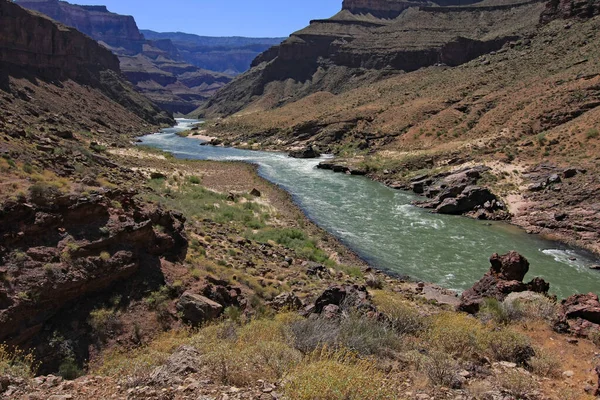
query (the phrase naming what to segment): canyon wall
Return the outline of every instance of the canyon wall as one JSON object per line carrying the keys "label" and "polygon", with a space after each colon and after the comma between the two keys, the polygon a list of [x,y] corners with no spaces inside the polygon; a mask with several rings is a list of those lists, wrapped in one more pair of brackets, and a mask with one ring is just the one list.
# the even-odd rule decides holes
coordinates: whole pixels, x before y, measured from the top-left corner
{"label": "canyon wall", "polygon": [[[226,115],[236,112],[253,103],[260,103],[261,108],[276,107],[319,91],[337,94],[388,76],[392,73],[408,72],[434,65],[458,66],[482,55],[502,48],[504,44],[522,37],[535,28],[545,5],[541,2],[500,0],[491,5],[483,4],[472,5],[472,0],[441,0],[437,2],[417,2],[373,0],[345,0],[341,12],[326,20],[313,20],[308,27],[294,33],[278,46],[270,49],[258,56],[253,63],[253,69],[238,78],[217,93],[199,113],[204,116]],[[290,89],[292,81],[300,90]]]}
{"label": "canyon wall", "polygon": [[96,78],[99,71],[106,70],[119,71],[119,62],[117,57],[93,40],[72,29],[58,26],[48,19],[33,15],[20,7],[3,0],[0,4],[0,63],[13,66],[19,69],[25,68],[36,72],[50,79],[71,79],[89,84]]}
{"label": "canyon wall", "polygon": [[130,84],[125,81],[121,74],[118,58],[108,50],[87,36],[74,29],[59,25],[47,18],[30,12],[7,0],[0,0],[0,82],[8,83],[9,77],[24,77],[49,81],[64,81],[69,80],[98,89],[106,96],[152,124],[173,123],[172,117],[161,111],[147,99],[135,92]]}
{"label": "canyon wall", "polygon": [[112,13],[104,6],[79,6],[56,0],[19,0],[17,3],[22,7],[40,12],[55,20],[72,27],[90,36],[96,40],[104,42],[113,47],[122,47],[128,50],[137,52],[141,52],[145,40],[142,34],[141,34],[133,17]]}

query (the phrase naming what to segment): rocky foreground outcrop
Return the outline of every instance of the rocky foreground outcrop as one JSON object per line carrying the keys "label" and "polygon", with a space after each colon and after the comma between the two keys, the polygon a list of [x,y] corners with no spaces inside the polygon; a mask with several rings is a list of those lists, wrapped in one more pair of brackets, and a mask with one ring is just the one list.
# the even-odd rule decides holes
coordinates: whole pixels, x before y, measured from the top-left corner
{"label": "rocky foreground outcrop", "polygon": [[501,302],[505,300],[510,293],[523,292],[527,291],[546,294],[549,289],[549,284],[540,278],[535,278],[527,284],[522,281],[529,270],[529,263],[526,258],[513,251],[501,256],[497,254],[492,255],[490,259],[491,267],[488,273],[471,288],[463,292],[458,310],[473,314],[478,312],[485,299],[492,298]]}
{"label": "rocky foreground outcrop", "polygon": [[34,186],[28,199],[5,202],[0,212],[0,340],[16,344],[25,342],[39,333],[47,321],[69,304],[123,282],[138,272],[149,277],[160,273],[160,257],[176,261],[186,257],[187,241],[184,232],[184,216],[155,206],[141,203],[134,198],[135,192],[117,190],[101,191],[87,195],[57,195],[52,189]]}

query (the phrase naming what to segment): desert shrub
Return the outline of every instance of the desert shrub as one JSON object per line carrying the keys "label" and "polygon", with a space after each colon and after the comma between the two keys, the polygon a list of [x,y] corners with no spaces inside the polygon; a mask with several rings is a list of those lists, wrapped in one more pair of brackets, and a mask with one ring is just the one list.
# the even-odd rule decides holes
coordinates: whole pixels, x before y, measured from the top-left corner
{"label": "desert shrub", "polygon": [[59,366],[58,375],[67,380],[73,380],[79,377],[84,375],[84,371],[79,367],[74,358],[68,357],[61,362]]}
{"label": "desert shrub", "polygon": [[498,382],[502,390],[518,399],[527,399],[529,394],[537,389],[537,383],[533,377],[524,372],[517,369],[510,369],[512,370],[507,370],[498,376]]}
{"label": "desert shrub", "polygon": [[392,295],[388,292],[380,291],[373,292],[374,301],[380,311],[384,313],[393,329],[400,335],[415,335],[425,330],[427,325],[427,319],[411,306],[407,305],[404,301]]}
{"label": "desert shrub", "polygon": [[454,357],[469,359],[486,351],[489,341],[489,332],[481,322],[474,318],[463,314],[448,312],[444,312],[431,317],[429,328],[424,332],[423,337],[432,347],[435,350],[444,352]]}
{"label": "desert shrub", "polygon": [[520,302],[516,301],[508,303],[506,302],[500,302],[496,299],[492,298],[486,298],[478,315],[483,321],[493,321],[498,324],[505,325],[515,321],[521,320],[525,314],[522,309]]}
{"label": "desert shrub", "polygon": [[535,352],[531,346],[529,338],[524,335],[507,328],[502,329],[491,332],[488,338],[489,353],[495,360],[513,362],[522,365],[527,365],[529,361]]}
{"label": "desert shrub", "polygon": [[243,315],[241,310],[240,309],[240,308],[233,306],[231,306],[226,308],[223,312],[223,315],[228,319],[232,321],[237,323],[241,322],[242,316]]}
{"label": "desert shrub", "polygon": [[191,184],[198,185],[201,183],[201,179],[197,176],[190,176],[189,175],[188,180]]}
{"label": "desert shrub", "polygon": [[308,354],[323,346],[333,347],[337,341],[340,329],[339,324],[334,321],[320,318],[314,319],[304,319],[293,322],[290,326],[290,331],[292,335],[294,347],[304,354]]}
{"label": "desert shrub", "polygon": [[553,354],[543,349],[535,349],[535,356],[529,360],[529,366],[532,372],[539,376],[546,377],[555,378],[560,376],[561,366],[560,359]]}
{"label": "desert shrub", "polygon": [[362,355],[383,355],[387,353],[391,350],[399,349],[401,342],[390,325],[379,321],[356,314],[352,314],[347,318],[343,319],[340,324],[337,342],[343,347]]}
{"label": "desert shrub", "polygon": [[555,299],[540,296],[534,299],[525,301],[519,301],[520,307],[525,317],[525,318],[534,320],[539,319],[551,321],[556,319],[559,312],[559,306]]}
{"label": "desert shrub", "polygon": [[93,374],[123,378],[124,377],[141,377],[146,376],[155,368],[163,364],[172,353],[181,346],[190,342],[190,334],[187,330],[173,331],[162,333],[146,346],[141,347],[131,351],[125,351],[120,349],[116,349],[103,352],[102,357],[96,364],[92,365],[90,369]]}
{"label": "desert shrub", "polygon": [[29,196],[31,201],[36,204],[42,206],[52,204],[57,197],[61,195],[60,191],[57,187],[44,183],[36,183],[31,185],[29,189]]}
{"label": "desert shrub", "polygon": [[372,274],[369,274],[366,278],[366,284],[369,288],[376,289],[382,289],[384,285],[384,281],[380,276]]}
{"label": "desert shrub", "polygon": [[32,378],[35,374],[37,372],[38,364],[33,354],[29,352],[26,352],[16,348],[11,348],[4,344],[0,344],[0,375],[7,375],[24,378]]}
{"label": "desert shrub", "polygon": [[323,349],[312,354],[289,373],[284,390],[287,396],[296,400],[358,400],[368,399],[372,400],[393,399],[399,398],[392,384],[381,371],[377,370],[375,363],[371,360],[358,358],[355,354],[342,349],[334,351]]}
{"label": "desert shrub", "polygon": [[594,128],[590,129],[586,132],[586,139],[594,139],[599,137],[600,135],[600,133],[598,129]]}
{"label": "desert shrub", "polygon": [[111,309],[100,308],[102,309],[97,309],[91,312],[88,319],[88,323],[97,337],[102,340],[106,339],[109,335],[120,331],[122,325],[117,312]]}
{"label": "desert shrub", "polygon": [[288,248],[297,252],[299,256],[317,262],[325,262],[329,258],[328,254],[318,248],[316,242],[308,238],[306,234],[301,230],[290,228],[271,228],[269,229],[265,229],[255,235],[251,235],[251,239],[255,240],[260,243],[266,243],[270,241],[273,241]]}
{"label": "desert shrub", "polygon": [[302,354],[288,344],[290,323],[300,318],[293,314],[279,314],[275,318],[255,320],[238,328],[233,335],[229,329],[224,331],[224,327],[231,327],[231,324],[220,324],[207,327],[193,337],[193,344],[203,353],[206,364],[211,366],[213,378],[224,384],[244,386],[254,383],[257,379],[274,380],[281,379],[285,373],[291,369],[302,360]]}
{"label": "desert shrub", "polygon": [[456,381],[457,362],[446,354],[441,352],[436,352],[434,351],[426,356],[419,362],[418,367],[427,377],[431,385],[436,386],[453,387]]}

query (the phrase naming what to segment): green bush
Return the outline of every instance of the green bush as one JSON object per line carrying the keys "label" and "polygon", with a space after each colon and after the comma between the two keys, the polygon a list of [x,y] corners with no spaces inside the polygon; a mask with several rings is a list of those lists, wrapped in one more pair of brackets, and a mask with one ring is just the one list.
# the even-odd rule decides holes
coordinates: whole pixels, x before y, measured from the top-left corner
{"label": "green bush", "polygon": [[58,375],[67,380],[73,380],[79,378],[85,374],[83,370],[81,369],[73,358],[70,357],[65,359],[61,362],[59,366]]}
{"label": "green bush", "polygon": [[190,176],[189,175],[188,180],[191,184],[198,185],[201,183],[201,179],[197,176]]}

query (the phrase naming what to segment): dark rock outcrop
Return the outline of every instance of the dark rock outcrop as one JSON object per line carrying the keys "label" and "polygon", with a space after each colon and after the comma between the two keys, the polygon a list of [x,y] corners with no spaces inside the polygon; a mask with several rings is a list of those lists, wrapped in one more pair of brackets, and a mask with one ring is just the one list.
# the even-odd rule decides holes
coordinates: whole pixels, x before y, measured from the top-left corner
{"label": "dark rock outcrop", "polygon": [[489,167],[477,166],[462,169],[451,173],[447,173],[431,176],[421,176],[411,180],[410,189],[417,193],[430,198],[432,200],[415,202],[417,206],[430,209],[442,214],[451,214],[455,215],[468,214],[479,219],[506,219],[508,215],[505,205],[488,189],[476,185],[483,173],[489,171]]}
{"label": "dark rock outcrop", "polygon": [[28,202],[7,202],[0,210],[0,269],[4,278],[0,284],[0,340],[16,343],[23,343],[41,330],[46,322],[70,303],[107,289],[126,280],[139,272],[149,276],[156,273],[155,269],[160,269],[160,256],[173,261],[184,259],[187,251],[187,240],[184,234],[184,216],[153,206],[139,203],[134,197],[135,192],[112,190],[84,196],[58,196],[48,189],[33,191]]}
{"label": "dark rock outcrop", "polygon": [[289,153],[289,157],[296,158],[304,159],[315,158],[319,158],[322,154],[312,146],[308,146],[306,147],[298,150],[294,150]]}
{"label": "dark rock outcrop", "polygon": [[188,375],[196,373],[201,369],[202,365],[201,354],[196,348],[189,346],[182,346],[171,355],[162,366],[158,367],[151,372],[149,379],[149,383],[154,386],[162,387],[181,384]]}
{"label": "dark rock outcrop", "polygon": [[593,334],[598,334],[600,331],[600,301],[598,295],[591,293],[586,294],[576,294],[562,301],[560,311],[560,316],[555,325],[555,329],[560,328],[561,331],[568,332],[580,337],[587,337]]}
{"label": "dark rock outcrop", "polygon": [[319,314],[323,313],[329,306],[329,312],[336,312],[349,309],[356,310],[363,312],[375,312],[376,310],[371,301],[371,297],[365,286],[350,285],[344,286],[332,286],[325,290],[316,300],[314,304],[313,312]]}
{"label": "dark rock outcrop", "polygon": [[540,23],[547,23],[553,20],[561,18],[562,19],[576,18],[581,19],[588,19],[600,14],[600,1],[596,0],[551,0],[546,4],[546,9],[542,14],[540,18]]}
{"label": "dark rock outcrop", "polygon": [[343,173],[353,175],[358,175],[362,176],[367,174],[367,171],[364,169],[358,168],[352,165],[346,165],[335,160],[333,161],[325,161],[318,164],[317,167],[319,169],[330,170],[337,173]]}
{"label": "dark rock outcrop", "polygon": [[293,311],[301,309],[303,305],[302,301],[293,293],[283,293],[274,298],[270,303],[271,307],[278,311],[284,310],[288,310]]}
{"label": "dark rock outcrop", "polygon": [[491,267],[488,273],[471,288],[463,292],[458,310],[473,314],[478,312],[481,305],[487,298],[492,298],[503,302],[510,293],[528,291],[538,293],[547,293],[550,285],[540,278],[536,278],[527,284],[522,281],[529,270],[529,262],[522,256],[514,251],[501,256],[495,253],[490,259]]}

